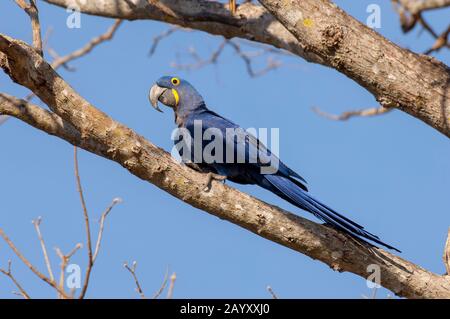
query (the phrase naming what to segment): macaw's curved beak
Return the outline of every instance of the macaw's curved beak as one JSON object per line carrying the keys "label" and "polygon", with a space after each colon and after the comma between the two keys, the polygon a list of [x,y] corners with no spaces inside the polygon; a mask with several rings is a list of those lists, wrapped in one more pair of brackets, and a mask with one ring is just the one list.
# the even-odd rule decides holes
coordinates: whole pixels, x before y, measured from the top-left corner
{"label": "macaw's curved beak", "polygon": [[179,99],[178,92],[174,89],[170,89],[162,87],[161,88],[158,84],[154,84],[151,88],[149,94],[149,99],[151,104],[157,111],[162,112],[164,112],[159,108],[158,103],[158,101],[166,105],[167,106],[174,108],[178,105]]}
{"label": "macaw's curved beak", "polygon": [[149,94],[149,100],[151,104],[157,111],[162,112],[164,112],[159,108],[158,103],[158,102],[160,98],[167,90],[167,88],[165,88],[161,87],[156,84],[154,84],[151,88]]}

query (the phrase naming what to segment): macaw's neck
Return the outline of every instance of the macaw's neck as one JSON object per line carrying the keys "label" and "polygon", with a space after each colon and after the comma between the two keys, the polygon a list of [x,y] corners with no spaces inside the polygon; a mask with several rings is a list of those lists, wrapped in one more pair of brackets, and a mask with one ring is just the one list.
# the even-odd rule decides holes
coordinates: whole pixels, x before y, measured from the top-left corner
{"label": "macaw's neck", "polygon": [[186,121],[186,119],[190,116],[202,111],[207,110],[207,108],[202,98],[200,97],[201,98],[192,99],[180,100],[180,102],[176,108],[174,113],[175,115],[175,123],[176,123],[178,127],[182,127]]}

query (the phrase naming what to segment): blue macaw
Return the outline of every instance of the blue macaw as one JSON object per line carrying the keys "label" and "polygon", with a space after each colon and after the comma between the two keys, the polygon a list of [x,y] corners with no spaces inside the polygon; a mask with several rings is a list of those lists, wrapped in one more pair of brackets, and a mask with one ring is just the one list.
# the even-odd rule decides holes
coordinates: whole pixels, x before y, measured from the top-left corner
{"label": "blue macaw", "polygon": [[[190,154],[180,154],[185,162],[194,168],[204,172],[208,172],[208,185],[214,179],[222,180],[226,179],[241,184],[256,184],[266,189],[292,204],[311,213],[327,224],[367,243],[368,240],[400,252],[399,250],[381,241],[378,236],[370,233],[361,226],[316,199],[309,194],[306,185],[306,181],[298,174],[283,163],[255,137],[247,132],[231,121],[208,109],[202,97],[188,81],[175,77],[163,76],[150,88],[149,99],[153,107],[159,111],[158,101],[173,109],[175,114],[175,122],[179,129],[187,130],[191,137],[195,135],[195,126],[201,123],[201,133],[211,128],[217,130],[221,135],[223,145],[221,159],[207,162],[193,155],[195,147],[199,147],[203,150],[207,143],[203,139],[197,146],[193,138],[190,139]],[[226,138],[230,128],[237,133],[232,139]],[[242,161],[235,161],[239,156]],[[175,144],[181,141],[176,139]]]}

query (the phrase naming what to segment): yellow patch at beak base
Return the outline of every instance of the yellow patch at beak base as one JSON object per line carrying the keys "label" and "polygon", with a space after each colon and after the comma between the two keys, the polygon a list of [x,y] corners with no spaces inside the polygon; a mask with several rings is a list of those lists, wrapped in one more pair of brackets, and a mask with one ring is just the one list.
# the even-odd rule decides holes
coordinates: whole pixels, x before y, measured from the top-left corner
{"label": "yellow patch at beak base", "polygon": [[173,89],[171,89],[175,99],[176,105],[174,106],[178,106],[179,100],[179,96],[177,90]]}

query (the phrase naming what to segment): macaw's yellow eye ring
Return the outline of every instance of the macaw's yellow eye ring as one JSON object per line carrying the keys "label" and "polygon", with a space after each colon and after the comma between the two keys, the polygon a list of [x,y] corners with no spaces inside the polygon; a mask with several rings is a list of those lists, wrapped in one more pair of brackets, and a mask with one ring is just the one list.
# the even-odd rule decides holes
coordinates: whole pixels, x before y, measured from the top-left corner
{"label": "macaw's yellow eye ring", "polygon": [[171,79],[171,83],[176,86],[178,86],[180,84],[180,80],[177,78],[175,77]]}

